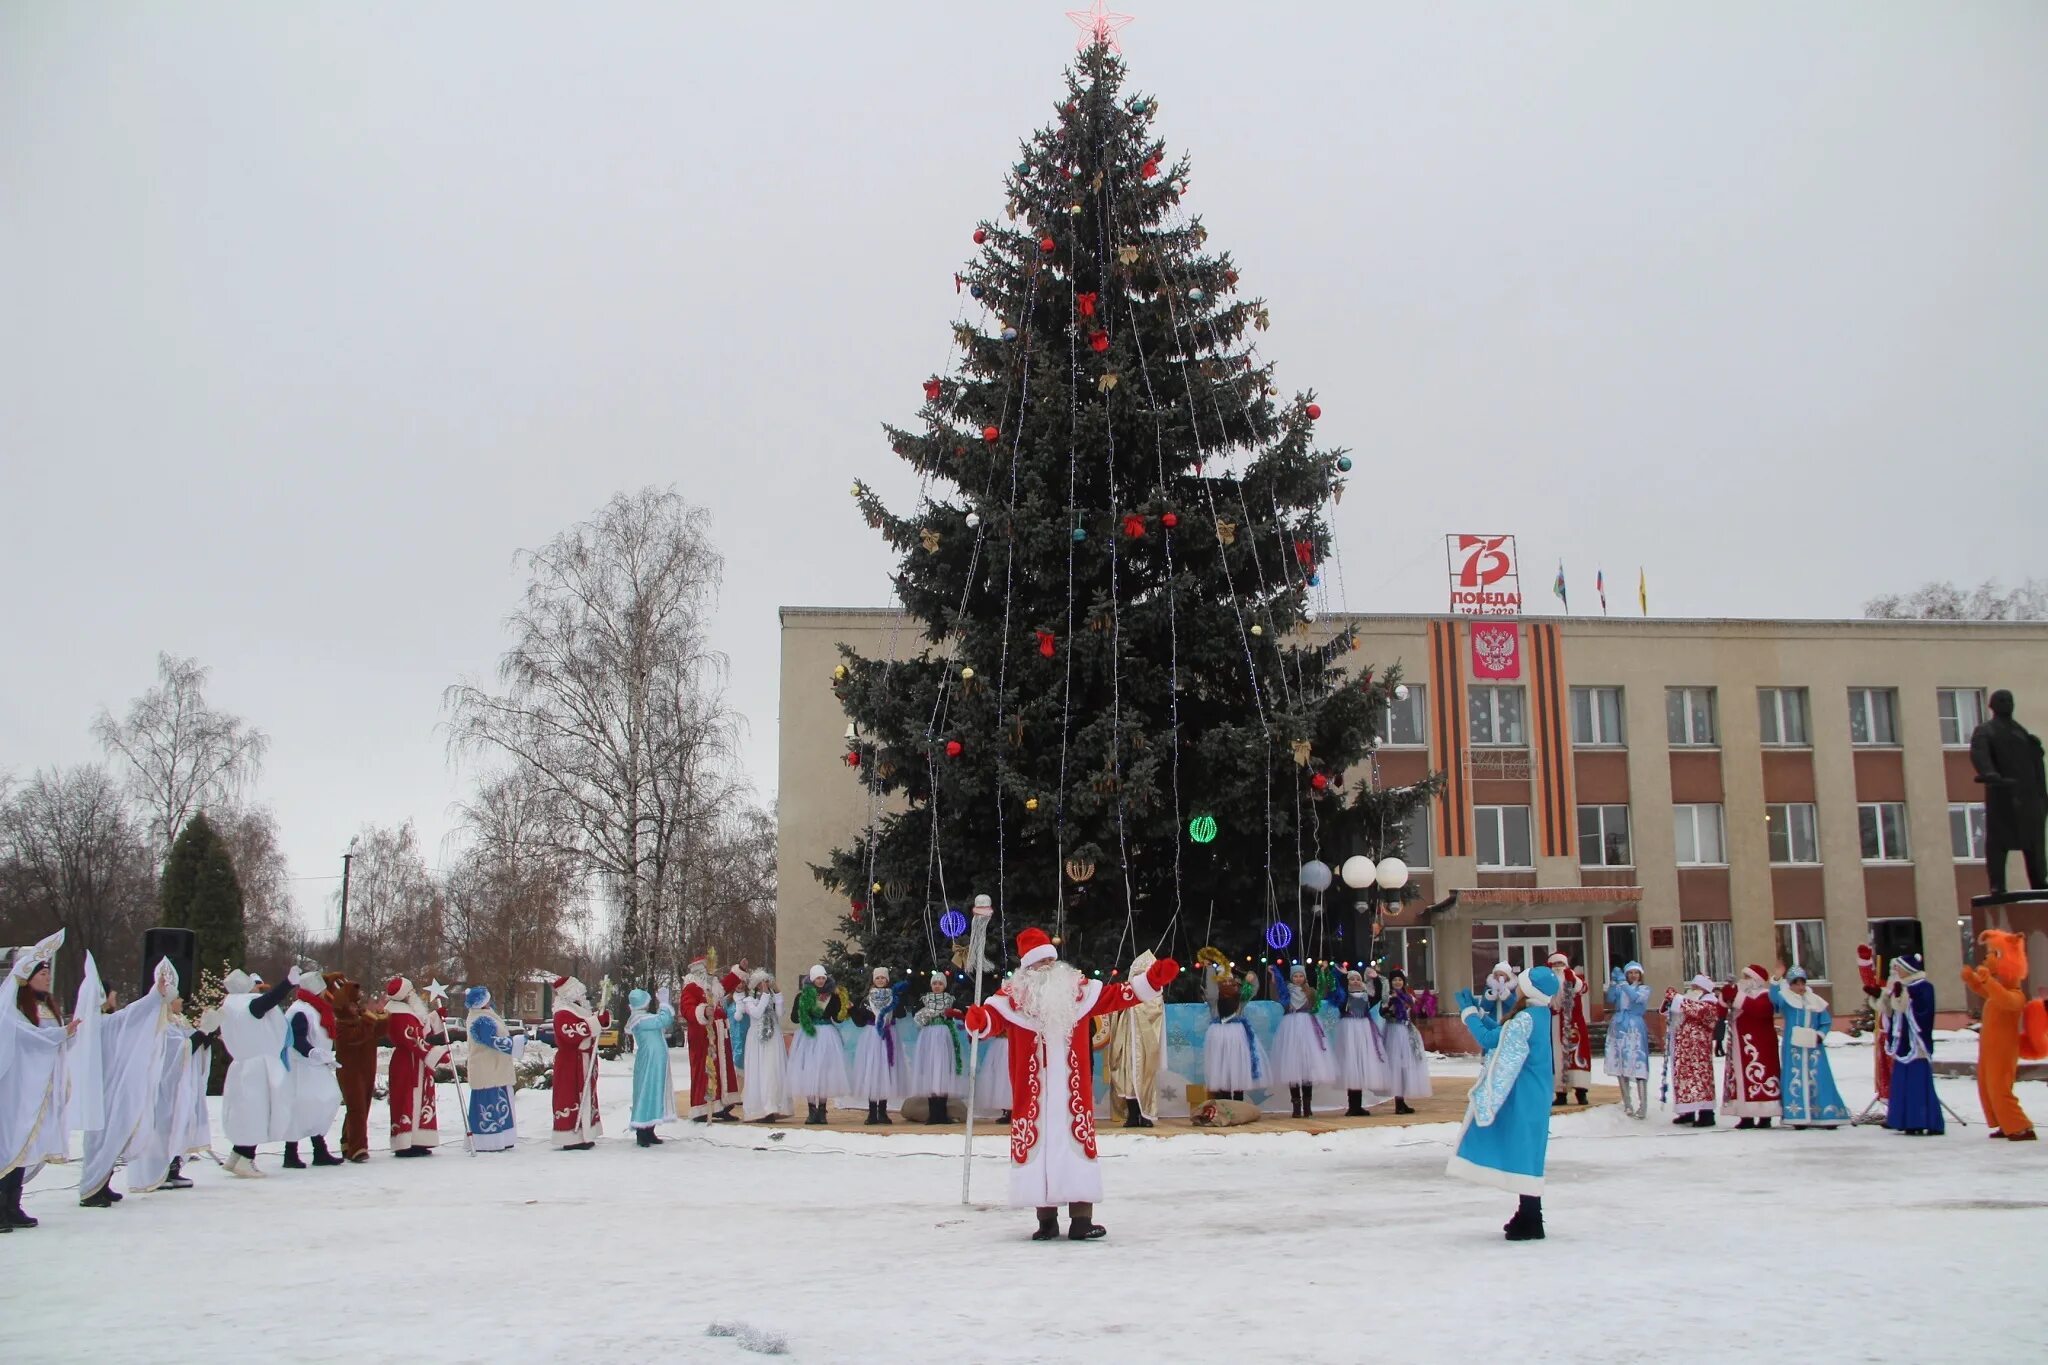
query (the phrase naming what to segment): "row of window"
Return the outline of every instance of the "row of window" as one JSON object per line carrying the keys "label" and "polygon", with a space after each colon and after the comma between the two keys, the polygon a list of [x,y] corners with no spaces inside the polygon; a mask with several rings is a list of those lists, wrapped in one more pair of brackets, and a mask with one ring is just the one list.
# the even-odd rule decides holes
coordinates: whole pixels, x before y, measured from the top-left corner
{"label": "row of window", "polygon": [[[1528,741],[1524,687],[1512,685],[1475,685],[1467,689],[1470,744],[1485,747],[1525,747]],[[1570,689],[1572,742],[1580,747],[1625,747],[1627,742],[1622,688],[1584,685]],[[1673,747],[1716,747],[1719,743],[1717,688],[1684,686],[1666,688],[1667,741]],[[1801,748],[1811,746],[1810,702],[1807,688],[1757,688],[1761,743],[1766,746]],[[1899,699],[1895,688],[1851,688],[1848,693],[1852,745],[1883,747],[1899,745]],[[1987,714],[1984,691],[1972,688],[1937,689],[1937,712],[1942,745],[1963,748]],[[1390,699],[1382,719],[1382,741],[1388,745],[1421,747],[1427,744],[1426,685],[1408,684],[1406,697]]]}
{"label": "row of window", "polygon": [[[1493,870],[1527,870],[1533,868],[1532,811],[1527,805],[1474,807],[1475,842],[1478,868]],[[1579,865],[1588,868],[1625,868],[1634,866],[1628,805],[1581,805],[1577,812]],[[1724,866],[1728,862],[1724,807],[1719,804],[1677,804],[1673,809],[1675,861],[1681,867]],[[1770,863],[1777,865],[1815,865],[1820,863],[1817,808],[1813,803],[1780,803],[1765,806]],[[1906,806],[1900,802],[1864,802],[1856,806],[1862,860],[1879,863],[1912,861]],[[1980,802],[1949,807],[1952,854],[1956,861],[1982,861],[1985,856],[1985,808]],[[1427,844],[1410,842],[1410,851]]]}
{"label": "row of window", "polygon": [[[1597,969],[1587,959],[1586,927],[1579,921],[1539,922],[1478,922],[1471,927],[1473,978],[1480,981],[1495,961],[1506,961],[1518,970],[1543,963],[1553,951],[1560,951],[1591,974]],[[1684,978],[1703,974],[1718,982],[1733,981],[1736,971],[1730,921],[1686,922],[1679,926]],[[1787,967],[1800,966],[1815,982],[1828,980],[1825,922],[1819,918],[1776,921],[1776,959]],[[1403,965],[1412,987],[1436,989],[1433,931],[1426,926],[1388,927],[1378,947],[1391,961]],[[1608,969],[1641,959],[1638,926],[1631,922],[1603,925]]]}
{"label": "row of window", "polygon": [[[1486,870],[1533,870],[1533,818],[1530,806],[1475,806],[1474,811],[1476,866]],[[1634,867],[1629,805],[1580,805],[1577,810],[1578,859],[1580,867],[1602,869]],[[1820,865],[1817,807],[1812,803],[1774,803],[1765,805],[1769,862],[1779,866]],[[1682,804],[1673,806],[1675,860],[1678,866],[1710,867],[1727,865],[1724,808],[1719,804]],[[1899,802],[1866,802],[1856,806],[1861,859],[1874,863],[1904,863],[1912,860],[1906,805]],[[1951,853],[1956,862],[1982,862],[1986,856],[1986,817],[1983,803],[1954,803],[1949,806]],[[1403,854],[1411,868],[1428,869],[1432,854],[1430,812],[1426,805],[1412,811],[1403,828]]]}
{"label": "row of window", "polygon": [[[1734,980],[1736,969],[1732,939],[1732,924],[1726,920],[1685,922],[1679,926],[1682,955],[1682,970],[1686,980],[1702,974],[1719,983]],[[1828,981],[1825,922],[1819,919],[1779,920],[1775,923],[1777,959],[1787,967],[1799,966],[1816,982]]]}

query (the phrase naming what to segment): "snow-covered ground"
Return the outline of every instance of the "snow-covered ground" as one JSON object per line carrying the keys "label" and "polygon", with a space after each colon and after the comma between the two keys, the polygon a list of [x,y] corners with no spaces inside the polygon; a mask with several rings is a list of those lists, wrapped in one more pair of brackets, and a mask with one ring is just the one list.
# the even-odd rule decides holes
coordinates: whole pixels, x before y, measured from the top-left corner
{"label": "snow-covered ground", "polygon": [[[609,1067],[602,1096],[615,1136],[587,1154],[547,1147],[545,1095],[521,1094],[522,1148],[470,1158],[455,1137],[434,1159],[287,1173],[237,1182],[202,1162],[196,1190],[135,1196],[108,1212],[75,1206],[75,1167],[44,1171],[26,1201],[42,1228],[0,1238],[0,1361],[424,1360],[437,1362],[757,1360],[707,1328],[719,1321],[778,1337],[801,1363],[903,1358],[954,1361],[1241,1361],[1269,1354],[1322,1361],[1571,1360],[2011,1361],[2048,1358],[2048,1144],[1986,1142],[1970,1080],[1942,1081],[1942,1095],[1971,1123],[1940,1139],[1912,1139],[1871,1128],[1830,1132],[1699,1132],[1628,1121],[1612,1106],[1554,1121],[1546,1243],[1506,1244],[1499,1233],[1513,1200],[1442,1176],[1452,1125],[1311,1134],[1200,1134],[1161,1139],[1104,1133],[1106,1242],[1030,1244],[1030,1215],[1004,1209],[1001,1139],[978,1142],[973,1208],[960,1205],[960,1131],[882,1135],[674,1125],[663,1148],[636,1150],[623,1126],[627,1072]],[[1870,1097],[1868,1051],[1843,1047],[1834,1060],[1852,1108]],[[2022,1103],[2048,1121],[2048,1083],[2023,1085]],[[1471,1074],[1471,1062],[1438,1060],[1442,1074]]]}

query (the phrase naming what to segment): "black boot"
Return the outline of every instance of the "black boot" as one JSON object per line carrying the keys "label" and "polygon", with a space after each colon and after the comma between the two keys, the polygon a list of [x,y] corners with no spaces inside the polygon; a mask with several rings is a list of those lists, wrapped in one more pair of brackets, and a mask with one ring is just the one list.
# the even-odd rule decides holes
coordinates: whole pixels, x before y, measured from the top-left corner
{"label": "black boot", "polygon": [[1716,1118],[1714,1112],[1710,1110],[1698,1112],[1694,1120],[1694,1126],[1704,1128],[1716,1126]]}
{"label": "black boot", "polygon": [[734,1111],[735,1106],[728,1104],[718,1110],[713,1117],[719,1122],[740,1122],[739,1117]]}
{"label": "black boot", "polygon": [[883,1121],[878,1112],[879,1106],[873,1101],[869,1101],[864,1126],[877,1126]]}
{"label": "black boot", "polygon": [[324,1136],[314,1136],[311,1140],[313,1156],[310,1164],[315,1167],[339,1166],[345,1164],[342,1158],[330,1152]]}
{"label": "black boot", "polygon": [[1040,1207],[1036,1210],[1038,1223],[1037,1229],[1032,1235],[1031,1240],[1041,1242],[1057,1239],[1059,1235],[1058,1212],[1056,1207]]}
{"label": "black boot", "polygon": [[1695,1124],[1697,1115],[1692,1113],[1676,1115],[1670,1122],[1676,1126],[1691,1126]]}
{"label": "black boot", "polygon": [[1555,1094],[1553,1102],[1553,1107],[1558,1107],[1563,1106],[1566,1102],[1566,1091],[1560,1088]]}
{"label": "black boot", "polygon": [[936,1095],[928,1097],[928,1107],[927,1118],[923,1121],[926,1126],[932,1126],[941,1124],[945,1122],[945,1100],[941,1097]]}
{"label": "black boot", "polygon": [[1583,1087],[1579,1087],[1575,1089],[1576,1103],[1583,1108],[1589,1104],[1588,1089]]}
{"label": "black boot", "polygon": [[1068,1238],[1075,1241],[1098,1240],[1106,1236],[1106,1229],[1092,1220],[1092,1203],[1073,1203],[1068,1205],[1070,1217]]}
{"label": "black boot", "polygon": [[1760,1129],[1771,1129],[1773,1122],[1772,1118],[1765,1117],[1758,1120],[1757,1127]]}
{"label": "black boot", "polygon": [[1301,1087],[1297,1085],[1290,1085],[1291,1117],[1298,1119],[1303,1117],[1301,1091]]}
{"label": "black boot", "polygon": [[173,1158],[170,1163],[166,1177],[163,1183],[163,1188],[170,1189],[188,1189],[193,1187],[193,1182],[181,1175],[182,1165],[182,1158]]}
{"label": "black boot", "polygon": [[1742,1117],[1735,1126],[1739,1130],[1747,1130],[1754,1129],[1756,1125],[1755,1119],[1748,1117]]}
{"label": "black boot", "polygon": [[826,1123],[825,1107],[822,1102],[809,1101],[807,1109],[806,1125],[821,1125]]}
{"label": "black boot", "polygon": [[1408,1105],[1404,1096],[1395,1096],[1395,1114],[1400,1115],[1411,1115],[1416,1112],[1414,1108]]}
{"label": "black boot", "polygon": [[1347,1090],[1348,1105],[1344,1116],[1353,1117],[1367,1116],[1368,1112],[1362,1103],[1363,1095],[1362,1090]]}
{"label": "black boot", "polygon": [[0,1179],[0,1224],[11,1230],[17,1228],[34,1228],[39,1222],[25,1213],[21,1203],[25,1171],[19,1167]]}
{"label": "black boot", "polygon": [[299,1153],[297,1141],[285,1143],[284,1156],[281,1164],[283,1168],[299,1170],[306,1169],[306,1165]]}
{"label": "black boot", "polygon": [[111,1208],[121,1197],[112,1192],[110,1180],[94,1193],[79,1200],[80,1207],[93,1208]]}
{"label": "black boot", "polygon": [[883,1126],[893,1126],[893,1122],[888,1113],[890,1103],[886,1100],[876,1102],[877,1122]]}
{"label": "black boot", "polygon": [[1514,1217],[1504,1229],[1507,1241],[1541,1240],[1545,1238],[1540,1197],[1524,1195],[1520,1197],[1519,1207]]}
{"label": "black boot", "polygon": [[1305,1083],[1302,1088],[1302,1118],[1313,1118],[1313,1086]]}
{"label": "black boot", "polygon": [[1123,1126],[1127,1129],[1141,1129],[1153,1127],[1153,1122],[1145,1117],[1136,1098],[1122,1096],[1126,1111],[1126,1118]]}
{"label": "black boot", "polygon": [[635,1128],[637,1146],[645,1148],[655,1145],[653,1129],[649,1128]]}

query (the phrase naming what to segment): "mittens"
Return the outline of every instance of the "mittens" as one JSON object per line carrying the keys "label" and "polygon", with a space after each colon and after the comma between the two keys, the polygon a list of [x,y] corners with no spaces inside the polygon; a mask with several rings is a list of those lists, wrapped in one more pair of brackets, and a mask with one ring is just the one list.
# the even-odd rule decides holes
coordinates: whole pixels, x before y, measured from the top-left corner
{"label": "mittens", "polygon": [[985,1036],[993,1031],[993,1019],[988,1007],[974,1004],[965,1011],[965,1021],[968,1031],[978,1036]]}
{"label": "mittens", "polygon": [[1156,990],[1162,990],[1179,976],[1181,969],[1180,965],[1176,960],[1169,958],[1156,961],[1147,970],[1147,982]]}

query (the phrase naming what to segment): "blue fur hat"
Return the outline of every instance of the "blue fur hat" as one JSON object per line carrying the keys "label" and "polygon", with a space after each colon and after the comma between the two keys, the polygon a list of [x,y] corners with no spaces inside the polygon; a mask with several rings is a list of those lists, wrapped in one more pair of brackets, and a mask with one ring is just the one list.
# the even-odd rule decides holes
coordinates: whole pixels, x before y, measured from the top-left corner
{"label": "blue fur hat", "polygon": [[1518,983],[1524,996],[1531,1004],[1547,1006],[1560,988],[1558,975],[1548,966],[1538,966],[1524,972]]}
{"label": "blue fur hat", "polygon": [[629,1007],[633,1010],[641,1010],[646,1008],[652,998],[647,991],[643,989],[635,988],[629,994],[628,999]]}
{"label": "blue fur hat", "polygon": [[487,988],[480,985],[468,987],[464,997],[466,1008],[473,1010],[483,1008],[490,1001],[490,994]]}

